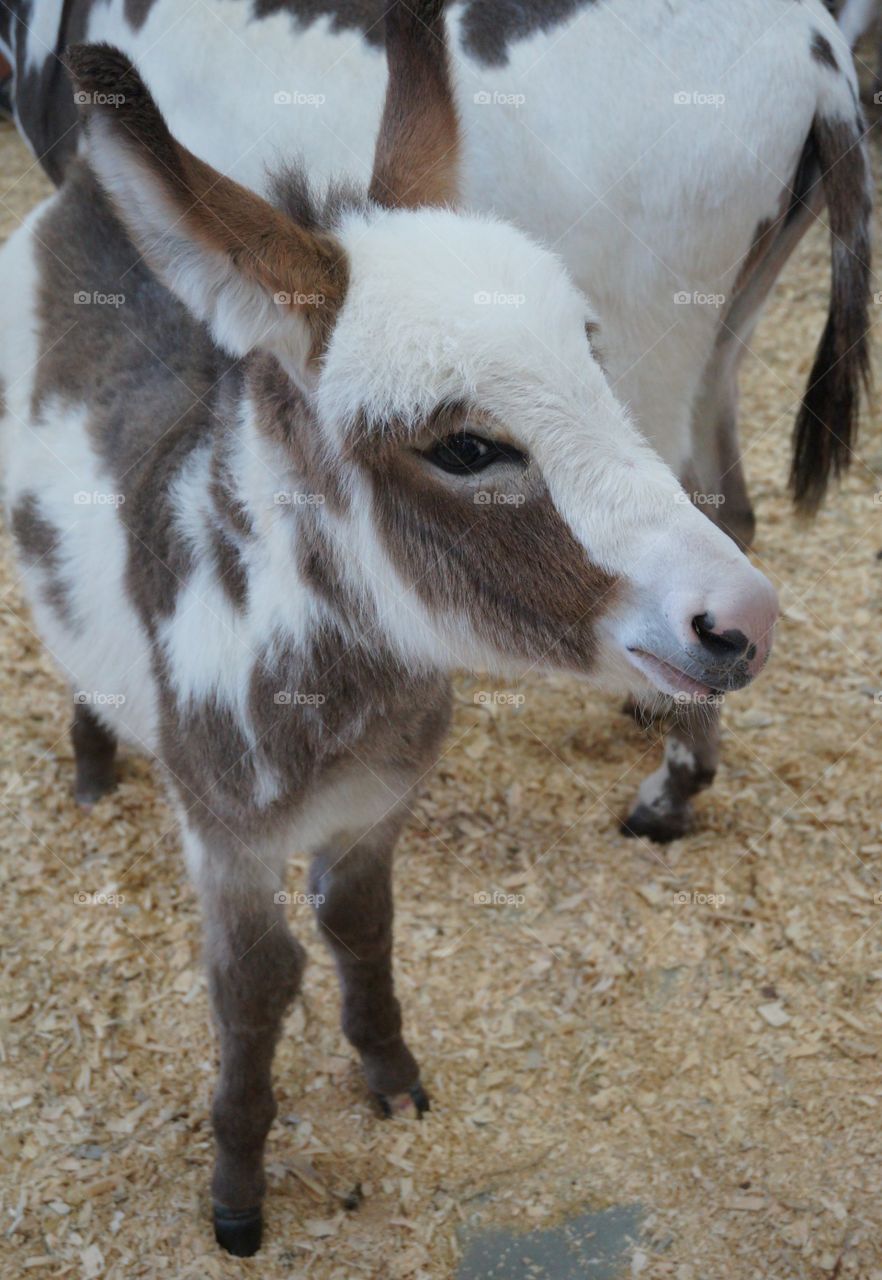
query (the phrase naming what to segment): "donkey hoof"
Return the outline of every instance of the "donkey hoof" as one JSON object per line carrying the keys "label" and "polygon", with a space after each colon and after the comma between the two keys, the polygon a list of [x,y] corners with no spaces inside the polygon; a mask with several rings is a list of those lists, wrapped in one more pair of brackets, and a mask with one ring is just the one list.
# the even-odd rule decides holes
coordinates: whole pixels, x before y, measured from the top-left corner
{"label": "donkey hoof", "polygon": [[77,785],[74,791],[74,798],[78,807],[87,813],[92,811],[96,803],[116,789],[116,784],[113,782],[105,785],[93,784],[88,784]]}
{"label": "donkey hoof", "polygon": [[687,806],[663,813],[646,804],[638,804],[629,816],[622,822],[620,830],[623,835],[630,838],[643,838],[664,844],[683,837],[689,833],[693,825],[691,808]]}
{"label": "donkey hoof", "polygon": [[257,1253],[261,1246],[262,1238],[262,1212],[260,1208],[236,1211],[218,1205],[214,1206],[214,1223],[215,1239],[220,1246],[233,1256],[248,1257]]}
{"label": "donkey hoof", "polygon": [[430,1110],[430,1099],[421,1084],[417,1084],[406,1092],[394,1095],[388,1095],[380,1093],[374,1094],[382,1114],[385,1118],[390,1118],[397,1114],[401,1114],[409,1110],[412,1104],[419,1119]]}
{"label": "donkey hoof", "polygon": [[429,1097],[425,1090],[420,1083],[410,1089],[410,1098],[412,1099],[418,1118],[420,1118],[431,1109]]}
{"label": "donkey hoof", "polygon": [[118,781],[115,767],[113,762],[77,759],[73,791],[76,805],[89,812],[99,800],[117,789]]}

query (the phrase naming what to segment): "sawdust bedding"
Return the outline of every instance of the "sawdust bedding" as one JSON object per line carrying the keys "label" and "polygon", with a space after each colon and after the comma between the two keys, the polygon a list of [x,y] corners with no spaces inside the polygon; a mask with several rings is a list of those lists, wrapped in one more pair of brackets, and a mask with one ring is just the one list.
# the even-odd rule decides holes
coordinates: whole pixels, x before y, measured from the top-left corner
{"label": "sawdust bedding", "polygon": [[[742,404],[749,476],[759,515],[758,560],[781,589],[784,611],[774,661],[761,682],[727,707],[725,761],[715,789],[701,800],[698,833],[665,849],[622,839],[616,824],[659,748],[606,697],[563,677],[526,680],[518,707],[475,698],[493,686],[461,677],[450,743],[400,847],[397,878],[397,973],[411,1045],[421,1060],[434,1107],[426,1121],[376,1119],[337,1025],[337,990],[329,960],[314,940],[303,1000],[292,1015],[277,1056],[279,1118],[270,1137],[266,1247],[248,1262],[219,1255],[211,1239],[207,1193],[212,1148],[208,1116],[216,1056],[200,965],[197,905],[183,875],[175,827],[150,764],[128,758],[119,791],[86,817],[72,805],[67,691],[32,630],[5,541],[0,603],[0,824],[2,895],[2,1273],[9,1277],[232,1277],[430,1280],[454,1275],[463,1231],[485,1222],[532,1230],[588,1208],[641,1204],[645,1232],[628,1266],[633,1274],[691,1280],[882,1279],[882,1078],[882,841],[877,763],[882,715],[882,531],[874,496],[882,487],[882,440],[872,411],[865,422],[860,464],[814,525],[797,526],[783,491],[790,422],[826,305],[828,248],[818,229],[794,260],[756,339]],[[0,131],[0,233],[7,234],[48,187],[9,127]],[[314,938],[307,907],[293,907],[302,938]],[[364,1196],[355,1212],[344,1207],[358,1183]],[[504,900],[484,906],[474,896],[496,890]],[[104,893],[112,902],[78,903],[75,896]],[[304,863],[293,865],[291,888],[302,887]]]}

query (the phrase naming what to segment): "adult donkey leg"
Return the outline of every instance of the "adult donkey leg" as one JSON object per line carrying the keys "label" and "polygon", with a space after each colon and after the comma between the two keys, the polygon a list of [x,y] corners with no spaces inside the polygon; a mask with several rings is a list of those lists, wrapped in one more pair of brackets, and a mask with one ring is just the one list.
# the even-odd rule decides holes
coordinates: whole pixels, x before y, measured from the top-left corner
{"label": "adult donkey leg", "polygon": [[394,815],[352,843],[340,839],[329,842],[316,853],[311,872],[311,891],[316,895],[319,928],[335,959],[342,990],[342,1028],[360,1055],[367,1083],[387,1115],[412,1103],[420,1115],[429,1108],[429,1101],[421,1085],[418,1065],[403,1039],[400,1005],[395,995],[392,969],[393,929],[392,854],[403,819]]}
{"label": "adult donkey leg", "polygon": [[744,475],[738,429],[739,374],[768,297],[791,255],[823,207],[823,195],[816,168],[805,160],[794,182],[795,197],[789,211],[772,232],[765,230],[758,236],[754,258],[738,282],[735,293],[721,321],[716,344],[704,373],[702,384],[693,409],[693,455],[690,468],[704,497],[712,499],[702,507],[745,551],[751,546],[755,531],[755,517]]}
{"label": "adult donkey leg", "polygon": [[741,549],[746,551],[752,543],[755,532],[755,517],[741,460],[738,428],[739,370],[747,349],[745,337],[723,330],[707,366],[693,412],[693,434],[695,454],[689,473],[699,495],[706,500],[701,509],[725,530]]}
{"label": "adult donkey leg", "polygon": [[215,1235],[219,1244],[236,1256],[250,1256],[260,1248],[265,1180],[263,1164],[264,1143],[276,1112],[271,1076],[273,1056],[285,1014],[299,991],[305,958],[303,949],[289,932],[279,901],[280,878],[264,860],[225,832],[208,838],[188,833],[188,860],[199,891],[203,915],[210,995],[220,1043],[220,1069],[212,1110],[216,1149],[212,1188]]}
{"label": "adult donkey leg", "polygon": [[12,99],[12,69],[8,60],[0,52],[0,118],[13,119],[14,111]]}
{"label": "adult donkey leg", "polygon": [[[815,165],[804,161],[794,183],[794,202],[774,233],[767,231],[758,237],[755,259],[744,274],[722,320],[715,349],[707,366],[693,412],[693,454],[685,469],[684,485],[707,516],[720,525],[744,551],[750,546],[755,532],[755,518],[742,467],[737,418],[739,371],[766,301],[790,256],[823,205],[823,196]],[[624,832],[664,842],[686,835],[693,823],[692,797],[712,783],[719,759],[720,722],[718,705],[687,706],[666,737],[664,763],[641,785],[635,807],[623,825]]]}
{"label": "adult donkey leg", "polygon": [[720,720],[718,703],[697,704],[685,704],[669,728],[664,741],[664,759],[662,765],[640,785],[635,806],[621,828],[624,834],[666,843],[686,835],[693,825],[692,798],[713,782],[719,760]]}

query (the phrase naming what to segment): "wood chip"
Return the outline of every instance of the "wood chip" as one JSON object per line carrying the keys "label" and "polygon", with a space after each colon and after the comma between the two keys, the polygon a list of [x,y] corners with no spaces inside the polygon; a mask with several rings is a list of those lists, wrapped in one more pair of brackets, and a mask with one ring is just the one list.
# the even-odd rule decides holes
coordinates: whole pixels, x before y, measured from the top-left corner
{"label": "wood chip", "polygon": [[790,1022],[791,1018],[780,1003],[772,1002],[758,1007],[757,1011],[764,1021],[773,1027],[782,1027]]}

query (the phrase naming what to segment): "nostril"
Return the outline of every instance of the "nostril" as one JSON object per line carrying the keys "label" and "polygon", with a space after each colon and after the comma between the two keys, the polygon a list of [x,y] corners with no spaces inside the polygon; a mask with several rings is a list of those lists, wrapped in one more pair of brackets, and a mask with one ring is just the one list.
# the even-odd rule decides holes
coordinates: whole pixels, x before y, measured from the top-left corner
{"label": "nostril", "polygon": [[746,656],[751,661],[756,654],[756,648],[742,631],[735,629],[718,632],[714,631],[714,617],[707,612],[693,618],[692,626],[703,647],[717,658],[736,659]]}

